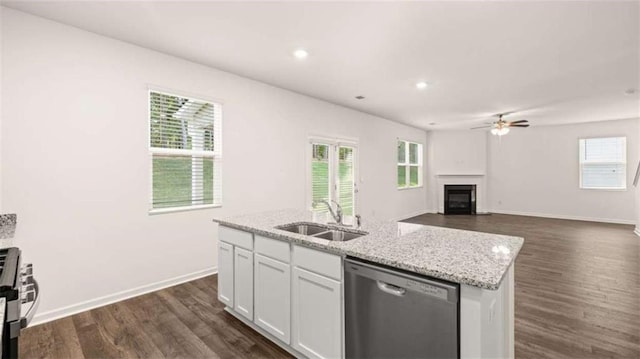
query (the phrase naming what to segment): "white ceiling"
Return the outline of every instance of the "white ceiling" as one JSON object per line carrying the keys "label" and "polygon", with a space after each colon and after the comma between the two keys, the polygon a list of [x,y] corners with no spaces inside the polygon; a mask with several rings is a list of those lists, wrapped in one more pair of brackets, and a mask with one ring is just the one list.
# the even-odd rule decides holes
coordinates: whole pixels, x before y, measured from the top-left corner
{"label": "white ceiling", "polygon": [[[625,89],[640,88],[640,2],[596,2],[523,2],[304,2],[253,3],[241,2],[63,1],[1,1],[6,6],[179,57],[407,124],[428,129],[473,127],[497,112],[519,111],[508,119],[528,119],[534,125],[582,122],[640,117],[640,95],[625,95]],[[311,55],[304,61],[297,60],[290,54],[298,47],[305,47]],[[417,91],[414,84],[422,79],[430,84],[427,90]],[[356,95],[366,96],[365,100],[355,100]]]}

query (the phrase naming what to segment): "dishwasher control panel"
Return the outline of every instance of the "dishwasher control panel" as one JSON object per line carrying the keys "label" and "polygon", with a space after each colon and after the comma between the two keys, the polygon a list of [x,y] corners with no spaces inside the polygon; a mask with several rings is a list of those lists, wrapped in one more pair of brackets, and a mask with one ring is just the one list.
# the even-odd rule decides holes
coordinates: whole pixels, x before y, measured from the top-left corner
{"label": "dishwasher control panel", "polygon": [[425,283],[407,279],[406,284],[406,289],[419,292],[428,295],[439,298],[444,300],[448,300],[448,290]]}

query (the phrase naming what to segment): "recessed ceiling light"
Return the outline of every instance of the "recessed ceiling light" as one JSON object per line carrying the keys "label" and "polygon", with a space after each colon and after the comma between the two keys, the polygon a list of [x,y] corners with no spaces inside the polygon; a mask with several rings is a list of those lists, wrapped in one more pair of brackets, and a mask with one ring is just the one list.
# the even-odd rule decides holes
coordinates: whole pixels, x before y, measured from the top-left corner
{"label": "recessed ceiling light", "polygon": [[417,82],[415,86],[416,86],[417,89],[422,90],[426,89],[428,86],[429,85],[425,82],[421,81],[422,82]]}
{"label": "recessed ceiling light", "polygon": [[302,60],[307,58],[309,54],[308,53],[305,49],[296,49],[293,53],[294,57],[298,59]]}
{"label": "recessed ceiling light", "polygon": [[359,100],[365,99],[365,97],[361,95],[354,97]]}

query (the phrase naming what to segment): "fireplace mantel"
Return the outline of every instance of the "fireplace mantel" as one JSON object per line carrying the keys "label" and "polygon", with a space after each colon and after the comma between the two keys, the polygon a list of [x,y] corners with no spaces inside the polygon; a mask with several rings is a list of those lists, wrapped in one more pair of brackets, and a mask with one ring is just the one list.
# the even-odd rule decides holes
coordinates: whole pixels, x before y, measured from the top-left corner
{"label": "fireplace mantel", "polygon": [[476,185],[476,214],[482,214],[487,213],[487,186],[486,182],[487,178],[486,174],[479,172],[461,173],[443,172],[435,175],[437,187],[437,213],[444,213],[444,185]]}

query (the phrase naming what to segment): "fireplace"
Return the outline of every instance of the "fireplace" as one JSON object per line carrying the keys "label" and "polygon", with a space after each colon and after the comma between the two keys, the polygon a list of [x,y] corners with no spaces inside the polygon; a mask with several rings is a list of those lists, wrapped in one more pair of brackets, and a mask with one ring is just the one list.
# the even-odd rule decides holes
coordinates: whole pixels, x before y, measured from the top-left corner
{"label": "fireplace", "polygon": [[444,215],[453,214],[463,214],[472,215],[476,214],[476,185],[444,185]]}

